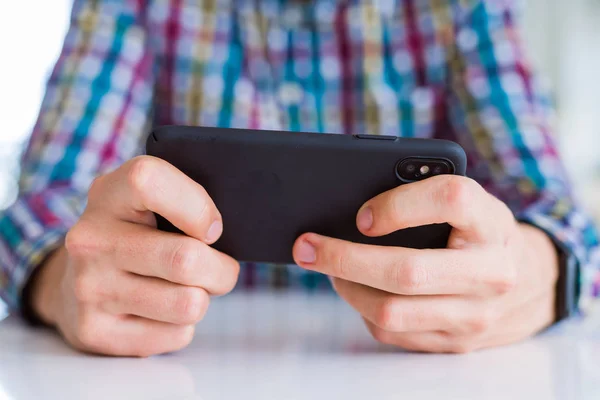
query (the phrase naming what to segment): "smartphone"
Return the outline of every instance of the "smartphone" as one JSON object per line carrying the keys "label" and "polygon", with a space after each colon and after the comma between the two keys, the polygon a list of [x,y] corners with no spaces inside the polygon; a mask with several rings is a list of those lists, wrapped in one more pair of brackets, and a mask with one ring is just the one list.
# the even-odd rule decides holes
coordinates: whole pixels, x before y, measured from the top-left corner
{"label": "smartphone", "polygon": [[[306,232],[312,232],[349,241],[376,245],[418,248],[444,248],[451,230],[448,224],[436,224],[401,230],[382,237],[371,238],[360,233],[356,226],[356,213],[366,201],[379,194],[399,186],[442,174],[465,175],[466,159],[464,150],[456,143],[443,140],[402,138],[394,136],[325,134],[204,127],[165,126],[154,129],[147,138],[146,154],[166,160],[205,188],[222,214],[224,229],[222,237],[214,244],[215,248],[241,261],[292,264],[292,246],[298,236]],[[179,233],[177,228],[157,214],[158,229]],[[419,207],[418,203],[406,207]]]}

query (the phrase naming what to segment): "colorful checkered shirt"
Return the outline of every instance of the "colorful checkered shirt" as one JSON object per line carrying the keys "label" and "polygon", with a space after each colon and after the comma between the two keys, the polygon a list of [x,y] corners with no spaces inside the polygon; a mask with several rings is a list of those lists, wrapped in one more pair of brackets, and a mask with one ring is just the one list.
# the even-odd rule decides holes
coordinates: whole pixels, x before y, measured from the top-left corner
{"label": "colorful checkered shirt", "polygon": [[[152,125],[177,124],[353,134],[362,133],[450,139],[462,144],[468,155],[469,175],[510,206],[518,219],[539,226],[568,251],[579,264],[582,299],[599,295],[598,238],[590,218],[582,212],[573,197],[553,143],[551,129],[552,109],[526,63],[515,25],[512,1],[428,0],[75,0],[70,29],[61,55],[50,78],[38,121],[23,159],[18,201],[0,214],[0,294],[13,310],[19,308],[21,292],[31,273],[62,240],[84,208],[88,186],[95,177],[112,170],[140,152],[145,136]],[[290,265],[284,268],[249,264],[242,267],[239,287],[327,288],[327,278]]]}

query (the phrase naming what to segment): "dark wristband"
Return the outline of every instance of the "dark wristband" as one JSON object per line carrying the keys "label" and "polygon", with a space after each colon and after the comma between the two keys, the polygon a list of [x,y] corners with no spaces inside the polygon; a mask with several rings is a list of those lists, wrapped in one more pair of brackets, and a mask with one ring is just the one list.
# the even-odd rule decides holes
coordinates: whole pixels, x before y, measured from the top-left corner
{"label": "dark wristband", "polygon": [[561,246],[562,245],[556,245],[559,258],[559,273],[556,285],[555,315],[556,317],[555,322],[568,318],[576,314],[578,309],[578,300],[580,295],[579,274],[579,266],[576,257]]}
{"label": "dark wristband", "polygon": [[29,325],[33,327],[43,327],[48,326],[41,319],[35,311],[33,307],[32,296],[33,289],[34,285],[40,274],[41,268],[36,268],[31,275],[21,293],[21,305],[20,312],[22,317],[26,322]]}

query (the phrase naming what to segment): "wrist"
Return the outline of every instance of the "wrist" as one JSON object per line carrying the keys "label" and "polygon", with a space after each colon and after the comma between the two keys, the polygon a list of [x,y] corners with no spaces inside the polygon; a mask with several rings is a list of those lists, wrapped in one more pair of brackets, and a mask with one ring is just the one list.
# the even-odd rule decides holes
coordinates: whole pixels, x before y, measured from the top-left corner
{"label": "wrist", "polygon": [[560,319],[562,314],[560,303],[560,294],[558,289],[560,285],[561,271],[560,264],[561,260],[559,251],[551,237],[544,231],[532,225],[525,223],[520,223],[520,229],[523,236],[522,241],[524,245],[526,255],[525,260],[526,266],[532,269],[533,284],[541,285],[541,291],[550,295],[554,304],[554,309],[550,318],[547,322],[548,326]]}
{"label": "wrist", "polygon": [[525,246],[526,258],[527,262],[539,268],[545,278],[554,286],[558,278],[559,270],[559,258],[557,249],[551,238],[543,231],[532,225],[521,223],[520,228],[523,235],[523,242]]}
{"label": "wrist", "polygon": [[27,300],[29,303],[32,311],[37,319],[38,319],[44,324],[51,326],[56,324],[56,312],[60,291],[60,281],[66,265],[66,253],[63,246],[55,251],[47,258],[45,262],[38,267],[39,269],[30,283],[31,287],[27,294],[31,297]]}

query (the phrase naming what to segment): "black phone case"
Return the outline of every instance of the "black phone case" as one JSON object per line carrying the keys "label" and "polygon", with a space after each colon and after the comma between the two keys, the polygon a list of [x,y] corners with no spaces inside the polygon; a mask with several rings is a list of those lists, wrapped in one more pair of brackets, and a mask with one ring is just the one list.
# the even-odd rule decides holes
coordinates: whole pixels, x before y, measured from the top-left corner
{"label": "black phone case", "polygon": [[[149,135],[146,146],[147,154],[166,160],[204,187],[211,196],[223,216],[224,230],[222,237],[214,244],[215,248],[241,261],[277,263],[293,263],[292,247],[295,240],[301,233],[312,232],[360,243],[417,248],[442,248],[446,246],[450,228],[447,224],[438,224],[406,229],[379,238],[370,238],[361,234],[356,227],[356,214],[363,203],[376,195],[403,184],[396,174],[396,167],[400,160],[410,157],[445,159],[453,165],[455,174],[465,175],[466,159],[463,149],[457,143],[431,139],[414,139],[379,136],[302,133],[199,127],[165,126],[157,128]],[[159,229],[172,232],[180,232],[161,216],[157,216]]]}

